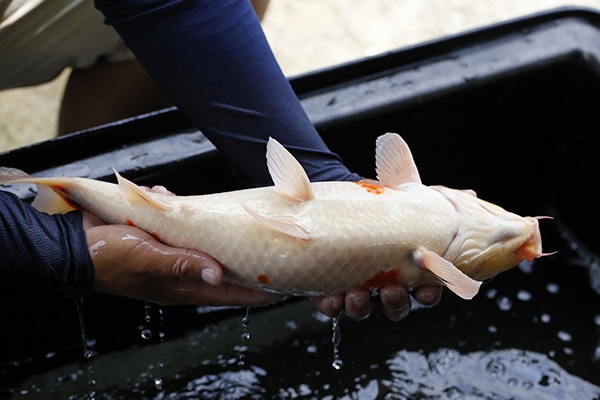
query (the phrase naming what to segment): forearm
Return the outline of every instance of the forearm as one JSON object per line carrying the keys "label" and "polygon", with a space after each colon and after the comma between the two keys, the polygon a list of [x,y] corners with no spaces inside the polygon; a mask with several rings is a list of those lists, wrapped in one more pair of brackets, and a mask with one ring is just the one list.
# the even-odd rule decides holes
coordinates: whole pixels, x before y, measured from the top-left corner
{"label": "forearm", "polygon": [[5,283],[58,290],[73,296],[80,296],[90,289],[93,278],[93,270],[85,235],[82,226],[80,212],[73,212],[66,215],[56,215],[52,216],[36,211],[33,207],[11,194],[0,191],[0,280]]}
{"label": "forearm", "polygon": [[359,180],[342,163],[338,156],[330,151],[323,142],[305,113],[290,85],[278,66],[249,1],[241,0],[158,1],[150,0],[96,0],[96,6],[107,16],[107,23],[115,28],[148,71],[177,106],[217,147],[225,156],[240,179],[250,185],[272,184],[264,160],[267,139],[272,136],[286,146],[299,160],[306,170],[311,180]]}

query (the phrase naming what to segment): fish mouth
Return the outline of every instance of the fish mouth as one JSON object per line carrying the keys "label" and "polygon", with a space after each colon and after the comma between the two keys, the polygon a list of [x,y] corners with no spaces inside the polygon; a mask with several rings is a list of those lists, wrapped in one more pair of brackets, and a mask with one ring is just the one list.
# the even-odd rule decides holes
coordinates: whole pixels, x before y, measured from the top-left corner
{"label": "fish mouth", "polygon": [[533,233],[530,237],[525,243],[515,250],[514,255],[519,262],[524,261],[531,261],[538,258],[551,255],[557,252],[545,253],[542,252],[542,243],[538,220],[543,219],[551,219],[551,217],[537,216],[539,217],[524,217],[534,225],[534,229]]}

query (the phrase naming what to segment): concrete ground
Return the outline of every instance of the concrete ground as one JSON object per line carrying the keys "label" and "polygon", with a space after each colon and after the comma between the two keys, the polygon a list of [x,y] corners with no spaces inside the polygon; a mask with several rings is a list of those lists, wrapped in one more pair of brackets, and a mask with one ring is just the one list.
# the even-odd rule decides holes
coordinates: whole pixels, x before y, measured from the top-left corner
{"label": "concrete ground", "polygon": [[[571,3],[559,0],[484,0],[478,1],[454,0],[271,0],[263,26],[275,53],[286,75],[291,76],[436,38],[520,16],[561,6],[576,5],[600,9],[600,0],[578,0]],[[11,90],[0,93],[0,152],[54,137],[60,98],[68,73],[66,71],[53,81],[37,87]]]}

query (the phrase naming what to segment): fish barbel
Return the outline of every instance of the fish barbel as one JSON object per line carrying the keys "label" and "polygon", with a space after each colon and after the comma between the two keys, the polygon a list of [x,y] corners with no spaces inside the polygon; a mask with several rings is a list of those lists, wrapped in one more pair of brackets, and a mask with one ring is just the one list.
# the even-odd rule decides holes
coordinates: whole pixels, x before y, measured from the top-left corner
{"label": "fish barbel", "polygon": [[311,182],[297,160],[277,141],[270,139],[267,146],[267,164],[275,186],[196,196],[177,196],[148,192],[117,174],[118,184],[83,178],[52,178],[32,177],[18,170],[6,168],[0,169],[0,183],[36,183],[39,191],[32,205],[38,210],[53,213],[84,209],[111,224],[127,224],[144,230],[169,246],[200,250],[214,257],[224,268],[226,282],[284,294],[317,295],[345,292],[356,288],[373,289],[397,282],[411,288],[434,281],[442,283],[462,298],[470,299],[478,292],[481,282],[522,262],[543,256],[537,217],[521,217],[480,199],[472,192],[422,184],[409,148],[400,135],[389,133],[377,138],[376,151],[377,182]]}

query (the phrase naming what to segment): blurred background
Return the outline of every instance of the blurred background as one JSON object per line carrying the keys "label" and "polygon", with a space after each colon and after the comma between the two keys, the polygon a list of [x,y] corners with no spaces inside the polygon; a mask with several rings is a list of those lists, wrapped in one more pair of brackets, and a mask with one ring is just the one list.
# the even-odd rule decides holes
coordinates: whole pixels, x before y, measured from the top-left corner
{"label": "blurred background", "polygon": [[[600,9],[600,0],[582,0],[571,2],[556,0],[486,0],[478,1],[456,0],[296,0],[271,0],[262,25],[285,74],[291,76],[361,58],[394,49],[411,45],[502,21],[562,6],[582,6]],[[0,152],[51,138],[55,136],[60,98],[69,72],[67,69],[53,81],[39,86],[0,92]]]}

